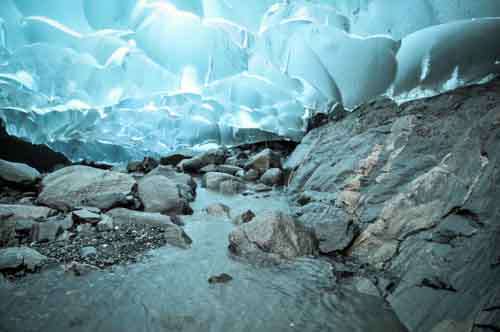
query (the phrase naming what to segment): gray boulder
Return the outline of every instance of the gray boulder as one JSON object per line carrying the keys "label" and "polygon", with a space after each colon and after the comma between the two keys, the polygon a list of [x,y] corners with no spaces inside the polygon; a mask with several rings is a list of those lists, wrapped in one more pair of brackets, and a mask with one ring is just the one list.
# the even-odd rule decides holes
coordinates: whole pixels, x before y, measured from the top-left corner
{"label": "gray boulder", "polygon": [[9,184],[20,186],[27,187],[33,186],[37,184],[41,178],[41,174],[35,169],[28,165],[19,163],[11,162],[1,159],[0,160],[0,180],[5,182]]}
{"label": "gray boulder", "polygon": [[97,213],[90,211],[86,209],[80,209],[82,210],[77,210],[72,212],[72,218],[75,223],[78,223],[83,224],[81,223],[98,224],[101,220],[101,215]]}
{"label": "gray boulder", "polygon": [[0,204],[0,246],[8,246],[17,245],[18,242],[16,238],[16,225],[24,224],[27,227],[26,225],[32,224],[37,220],[46,219],[56,212],[50,208],[44,207],[21,205],[10,205]]}
{"label": "gray boulder", "polygon": [[271,168],[281,168],[281,156],[268,148],[262,151],[249,159],[249,161],[245,165],[245,169],[253,169],[257,171],[262,174],[266,171]]}
{"label": "gray boulder", "polygon": [[190,201],[194,201],[196,195],[196,191],[197,185],[193,178],[187,174],[178,172],[177,170],[170,166],[162,166],[160,165],[148,174],[148,176],[154,176],[159,175],[163,176],[167,178],[176,184],[182,197]]}
{"label": "gray boulder", "polygon": [[256,216],[253,220],[238,227],[229,234],[230,249],[234,254],[249,257],[257,257],[263,255],[275,258],[284,258],[289,259],[301,256],[312,255],[317,252],[316,241],[313,234],[309,231],[300,223],[292,217],[282,212],[272,211],[268,211]]}
{"label": "gray boulder", "polygon": [[226,205],[219,203],[215,203],[206,207],[204,210],[208,215],[221,217],[225,217],[229,218],[230,216],[230,208]]}
{"label": "gray boulder", "polygon": [[25,269],[32,272],[37,270],[39,268],[47,261],[47,257],[44,256],[35,250],[30,248],[24,247],[18,247],[12,248],[0,249],[0,271],[9,271],[14,270]]}
{"label": "gray boulder", "polygon": [[321,203],[310,203],[299,210],[300,215],[299,220],[312,229],[319,242],[319,249],[321,253],[327,254],[342,251],[348,248],[357,234],[357,228],[352,217],[342,209],[337,207]]}
{"label": "gray boulder", "polygon": [[129,175],[111,171],[102,170],[85,166],[70,166],[55,172],[45,177],[42,182],[43,189],[38,198],[40,204],[63,210],[72,210],[79,206],[85,206],[96,207],[102,210],[107,210],[114,207],[128,204],[127,196],[131,194],[136,181]]}
{"label": "gray boulder", "polygon": [[237,225],[241,225],[250,222],[256,215],[250,210],[248,210],[242,213],[237,216],[232,220],[233,224]]}
{"label": "gray boulder", "polygon": [[144,206],[145,212],[154,212],[170,214],[190,214],[192,211],[186,198],[182,196],[178,188],[178,185],[167,177],[160,175],[149,175],[139,181],[138,186],[138,195]]}
{"label": "gray boulder", "polygon": [[204,175],[202,179],[202,187],[212,190],[217,191],[224,191],[224,193],[229,194],[240,192],[246,190],[243,181],[239,178],[228,174],[216,172],[212,172]]}
{"label": "gray boulder", "polygon": [[217,149],[205,152],[199,155],[189,159],[185,159],[180,162],[178,166],[183,172],[197,173],[204,167],[212,164],[217,165],[224,164],[227,157],[227,150],[220,148],[222,149]]}
{"label": "gray boulder", "polygon": [[269,169],[261,176],[260,181],[265,184],[269,186],[278,186],[283,184],[283,172],[278,168],[273,168]]}

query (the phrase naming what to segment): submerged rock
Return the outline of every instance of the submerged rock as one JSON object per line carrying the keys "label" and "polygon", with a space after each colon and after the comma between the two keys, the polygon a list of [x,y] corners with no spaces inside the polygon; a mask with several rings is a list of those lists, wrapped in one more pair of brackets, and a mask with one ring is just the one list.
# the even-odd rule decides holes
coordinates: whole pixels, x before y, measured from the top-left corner
{"label": "submerged rock", "polygon": [[206,207],[204,210],[208,215],[214,216],[225,217],[229,218],[230,216],[230,209],[228,206],[221,203],[215,203]]}
{"label": "submerged rock", "polygon": [[256,216],[251,222],[245,223],[233,230],[229,236],[230,248],[231,252],[237,255],[249,257],[267,255],[274,257],[289,259],[301,256],[312,255],[317,252],[316,240],[313,234],[306,229],[305,227],[292,217],[282,212],[272,211],[267,211]]}
{"label": "submerged rock", "polygon": [[223,273],[222,274],[214,276],[212,276],[208,278],[208,282],[211,284],[222,283],[227,283],[234,279],[228,274],[224,273]]}
{"label": "submerged rock", "polygon": [[111,171],[106,171],[85,166],[70,166],[55,172],[45,177],[42,182],[42,191],[37,199],[40,204],[63,210],[72,210],[79,206],[85,206],[96,207],[102,210],[107,210],[114,207],[128,204],[127,197],[131,194],[136,181],[129,175]]}

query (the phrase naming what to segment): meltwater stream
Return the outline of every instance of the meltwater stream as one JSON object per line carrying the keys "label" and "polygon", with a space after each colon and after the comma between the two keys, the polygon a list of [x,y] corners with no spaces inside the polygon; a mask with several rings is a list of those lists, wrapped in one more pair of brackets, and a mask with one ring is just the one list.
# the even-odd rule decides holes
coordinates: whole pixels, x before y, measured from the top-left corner
{"label": "meltwater stream", "polygon": [[[249,208],[256,212],[268,208],[288,210],[284,194],[273,192],[270,197],[226,197],[199,188],[197,200],[193,205],[194,215],[186,219],[185,229],[193,241],[192,248],[185,250],[167,247],[152,252],[142,263],[125,266],[80,277],[65,274],[61,268],[52,269],[38,275],[32,275],[15,284],[0,286],[0,332],[33,331],[93,331],[97,332],[150,331],[211,331],[215,332],[262,331],[404,331],[395,315],[386,308],[381,299],[335,286],[330,265],[320,259],[304,258],[280,266],[268,267],[256,266],[230,258],[227,249],[229,233],[234,226],[226,219],[207,216],[201,210],[212,202],[222,202],[231,207],[233,215]],[[229,273],[234,279],[227,284],[208,284],[208,277],[222,273]]]}

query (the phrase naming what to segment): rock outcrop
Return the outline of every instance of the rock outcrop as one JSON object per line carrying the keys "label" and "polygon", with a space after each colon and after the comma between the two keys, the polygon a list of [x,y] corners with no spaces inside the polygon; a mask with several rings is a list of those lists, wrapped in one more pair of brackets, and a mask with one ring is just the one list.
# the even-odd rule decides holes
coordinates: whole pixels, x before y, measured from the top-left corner
{"label": "rock outcrop", "polygon": [[[399,106],[389,100],[378,100],[361,107],[337,122],[331,122],[309,132],[284,165],[292,172],[289,189],[296,194],[297,212],[303,221],[309,220],[319,238],[321,252],[340,251],[365,266],[369,266],[378,273],[378,285],[395,311],[410,331],[442,331],[445,326],[467,326],[481,332],[487,325],[494,330],[500,329],[500,309],[488,311],[486,303],[497,303],[491,307],[498,308],[498,298],[492,299],[500,290],[500,211],[498,204],[500,188],[500,79],[485,85],[468,87],[432,98],[410,102]],[[325,218],[320,216],[321,206],[330,209]]]}
{"label": "rock outcrop", "polygon": [[114,207],[127,205],[130,201],[132,192],[136,182],[131,176],[117,172],[109,171],[83,166],[70,166],[57,171],[45,177],[42,182],[42,191],[38,198],[38,203],[61,210],[72,210],[80,206],[96,207],[102,210],[107,210]]}

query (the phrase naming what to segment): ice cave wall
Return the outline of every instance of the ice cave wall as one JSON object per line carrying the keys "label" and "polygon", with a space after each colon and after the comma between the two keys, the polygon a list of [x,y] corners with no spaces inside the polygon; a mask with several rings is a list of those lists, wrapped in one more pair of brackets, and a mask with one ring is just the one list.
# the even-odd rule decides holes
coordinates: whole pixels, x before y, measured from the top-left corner
{"label": "ice cave wall", "polygon": [[0,116],[6,121],[9,132],[37,143],[45,143],[75,159],[86,158],[117,162],[150,154],[162,154],[179,148],[242,143],[275,134],[299,140],[303,132],[305,117],[312,111],[327,111],[334,103],[342,103],[347,110],[383,94],[401,101],[435,94],[463,85],[483,81],[499,73],[500,60],[500,2],[496,0],[258,0],[252,1],[222,0],[2,0],[0,7]]}

